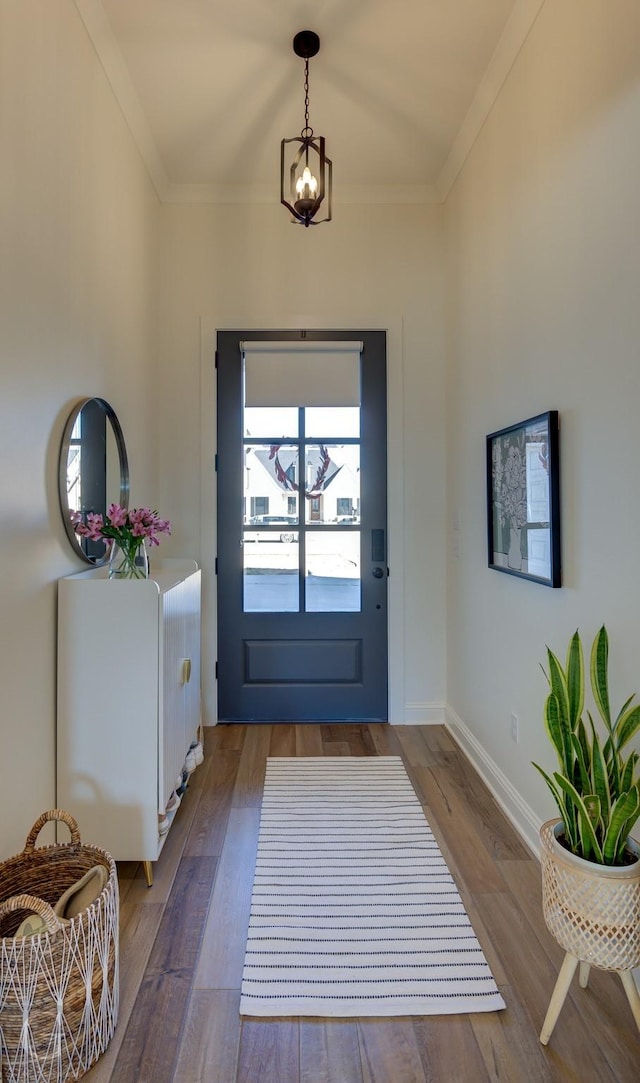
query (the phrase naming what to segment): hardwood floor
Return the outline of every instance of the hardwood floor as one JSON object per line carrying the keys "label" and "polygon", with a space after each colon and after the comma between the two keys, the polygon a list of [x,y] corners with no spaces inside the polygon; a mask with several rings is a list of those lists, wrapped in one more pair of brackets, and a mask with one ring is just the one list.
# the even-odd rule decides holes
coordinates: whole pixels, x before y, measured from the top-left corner
{"label": "hardwood floor", "polygon": [[[624,1083],[637,1080],[640,1042],[621,984],[615,976],[593,971],[587,991],[574,982],[548,1047],[540,1046],[538,1036],[563,954],[546,930],[541,913],[539,866],[520,841],[482,783],[442,727],[392,727],[384,725],[322,724],[314,725],[223,725],[205,730],[205,760],[192,777],[148,890],[140,865],[119,863],[121,899],[121,1011],[112,1045],[85,1078],[90,1083],[441,1083],[541,1083],[545,1082]],[[238,1008],[266,756],[385,755],[402,756],[507,1005],[507,1011],[462,1016],[373,1019],[240,1019]]]}

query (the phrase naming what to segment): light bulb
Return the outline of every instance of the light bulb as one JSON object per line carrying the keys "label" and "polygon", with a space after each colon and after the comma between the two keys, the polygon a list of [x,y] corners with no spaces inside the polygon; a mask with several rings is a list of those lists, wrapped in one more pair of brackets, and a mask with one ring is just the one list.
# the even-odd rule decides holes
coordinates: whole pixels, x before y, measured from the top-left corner
{"label": "light bulb", "polygon": [[318,190],[318,180],[312,175],[308,166],[305,166],[302,175],[296,180],[296,192],[299,198],[315,198]]}

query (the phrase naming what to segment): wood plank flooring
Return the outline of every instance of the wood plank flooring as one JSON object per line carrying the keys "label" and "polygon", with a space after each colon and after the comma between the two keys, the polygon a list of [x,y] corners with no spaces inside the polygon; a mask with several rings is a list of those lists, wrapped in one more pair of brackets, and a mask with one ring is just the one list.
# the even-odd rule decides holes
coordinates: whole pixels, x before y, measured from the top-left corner
{"label": "wood plank flooring", "polygon": [[[539,866],[520,841],[481,781],[442,727],[397,727],[363,724],[282,725],[222,725],[205,730],[205,761],[193,775],[148,890],[140,865],[120,862],[121,920],[121,1011],[116,1033],[107,1052],[85,1077],[88,1083],[436,1083],[578,1083],[634,1083],[639,1079],[640,1040],[618,978],[592,971],[587,991],[574,982],[548,1047],[540,1046],[538,1036],[563,954],[546,930],[541,911]],[[378,1019],[240,1019],[238,1008],[266,756],[401,755],[457,885],[507,1006],[507,1011],[463,1016]]]}

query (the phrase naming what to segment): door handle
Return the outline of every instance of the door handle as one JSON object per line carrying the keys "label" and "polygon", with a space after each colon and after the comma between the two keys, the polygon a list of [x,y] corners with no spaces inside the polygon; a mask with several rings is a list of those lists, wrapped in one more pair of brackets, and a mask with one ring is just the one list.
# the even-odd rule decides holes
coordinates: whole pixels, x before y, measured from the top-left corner
{"label": "door handle", "polygon": [[384,574],[384,569],[378,566],[372,569],[372,574],[374,578],[378,579],[383,578]]}

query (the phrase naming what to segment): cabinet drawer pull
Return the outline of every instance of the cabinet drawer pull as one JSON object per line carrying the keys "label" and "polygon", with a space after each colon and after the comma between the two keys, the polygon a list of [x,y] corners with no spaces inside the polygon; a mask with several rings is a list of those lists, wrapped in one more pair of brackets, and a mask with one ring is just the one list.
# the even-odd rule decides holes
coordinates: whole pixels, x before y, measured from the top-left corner
{"label": "cabinet drawer pull", "polygon": [[185,684],[190,681],[191,673],[191,658],[185,658],[182,662],[182,683]]}

